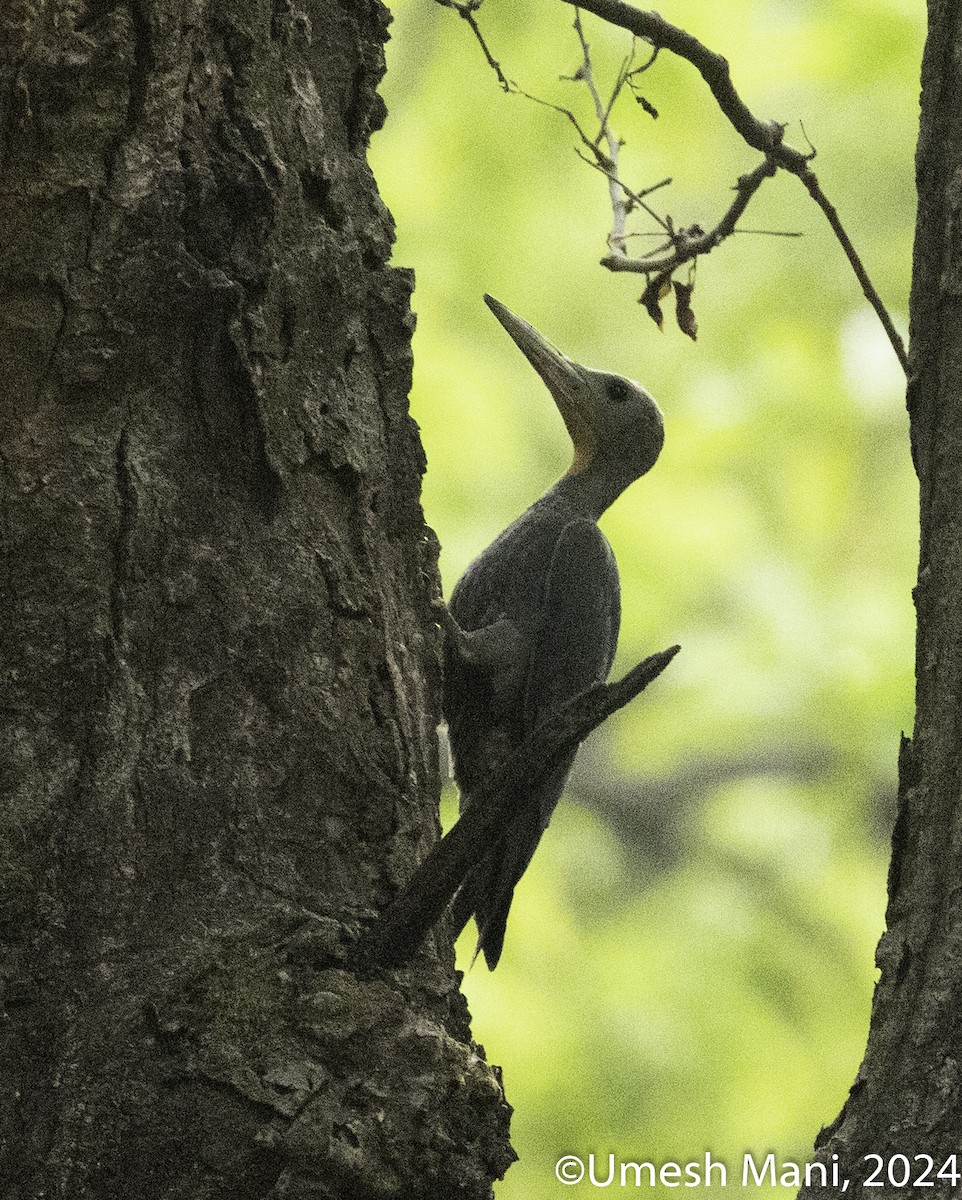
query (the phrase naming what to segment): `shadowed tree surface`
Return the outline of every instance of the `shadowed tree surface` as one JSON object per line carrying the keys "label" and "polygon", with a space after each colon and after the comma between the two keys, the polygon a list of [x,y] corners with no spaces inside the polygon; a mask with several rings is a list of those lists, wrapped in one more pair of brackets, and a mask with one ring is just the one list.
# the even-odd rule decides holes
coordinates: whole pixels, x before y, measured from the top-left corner
{"label": "shadowed tree surface", "polygon": [[345,967],[345,930],[393,891],[435,833],[438,647],[428,605],[437,588],[434,546],[417,502],[424,457],[405,403],[410,376],[409,274],[386,267],[393,230],[365,161],[367,139],[384,114],[376,94],[387,15],[378,3],[158,0],[134,4],[12,1],[0,15],[2,189],[0,193],[0,529],[3,1021],[0,1192],[7,1198],[352,1196],[484,1196],[511,1159],[500,1082],[471,1041],[449,949],[426,953],[397,978],[357,980]]}

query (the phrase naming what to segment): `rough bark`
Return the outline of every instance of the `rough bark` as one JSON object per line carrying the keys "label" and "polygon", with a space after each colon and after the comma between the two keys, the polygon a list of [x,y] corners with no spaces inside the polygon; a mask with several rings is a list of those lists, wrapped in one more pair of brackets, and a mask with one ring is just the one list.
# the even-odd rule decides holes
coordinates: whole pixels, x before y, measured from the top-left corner
{"label": "rough bark", "polygon": [[409,276],[386,266],[392,230],[364,160],[368,134],[383,116],[377,95],[387,16],[374,0],[6,0],[0,13],[0,713],[0,944],[5,1011],[0,1047],[0,1193],[9,1200],[110,1198],[485,1196],[511,1159],[499,1079],[472,1044],[449,949],[428,946],[407,972],[360,980],[346,968],[350,930],[393,892],[436,834],[437,644],[429,604],[436,587],[435,554],[417,502],[423,455],[405,404],[410,372]]}
{"label": "rough bark", "polygon": [[[913,457],[920,484],[921,548],[916,603],[918,623],[916,672],[917,708],[913,739],[904,739],[899,759],[899,807],[893,842],[886,931],[876,952],[879,971],[866,1056],[842,1114],[822,1136],[819,1158],[827,1163],[835,1153],[854,1190],[875,1171],[873,1196],[904,1196],[902,1159],[889,1166],[896,1154],[908,1158],[910,1186],[935,1161],[924,1180],[935,1187],[908,1188],[909,1194],[948,1195],[959,1192],[951,1181],[952,1162],[962,1173],[962,1148],[959,1137],[962,1097],[962,705],[962,275],[962,8],[956,0],[929,0],[929,34],[923,59],[920,136],[916,162],[919,197],[911,301],[909,408]],[[803,1189],[803,1196],[825,1196],[825,1189]]]}

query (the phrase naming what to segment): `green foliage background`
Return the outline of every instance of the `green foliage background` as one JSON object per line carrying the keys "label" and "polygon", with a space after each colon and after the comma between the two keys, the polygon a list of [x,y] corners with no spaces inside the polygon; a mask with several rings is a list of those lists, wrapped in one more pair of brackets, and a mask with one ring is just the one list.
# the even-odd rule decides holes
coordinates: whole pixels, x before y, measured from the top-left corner
{"label": "green foliage background", "polygon": [[[500,1200],[571,1195],[553,1176],[561,1154],[608,1156],[687,1162],[710,1153],[736,1167],[746,1149],[804,1161],[819,1127],[835,1118],[860,1063],[872,1000],[874,945],[882,929],[899,730],[911,730],[917,505],[899,367],[823,218],[793,178],[771,181],[741,223],[749,229],[801,230],[803,238],[736,236],[699,264],[694,302],[701,330],[695,345],[668,322],[661,334],[636,303],[643,281],[601,269],[609,210],[604,180],[575,157],[573,128],[556,112],[502,92],[464,21],[429,0],[397,0],[385,94],[390,118],[373,146],[373,169],[399,229],[395,263],[417,268],[414,407],[428,455],[423,505],[441,540],[445,591],[478,551],[567,467],[567,436],[545,390],[480,301],[489,290],[579,361],[621,371],[648,385],[664,409],[668,442],[659,463],[603,519],[622,571],[624,614],[617,670],[677,641],[684,649],[662,680],[584,746],[567,794],[516,896],[503,963],[493,976],[477,963],[465,980],[477,1037],[503,1068],[519,1161],[496,1191]],[[912,170],[924,6],[902,0],[664,0],[659,11],[729,58],[736,86],[756,115],[786,122],[792,144],[819,148],[815,166],[899,324],[906,326],[914,197]],[[726,124],[694,69],[663,54],[640,82],[657,120],[626,96],[614,113],[630,185],[676,180],[651,200],[679,224],[713,225],[728,203],[735,178],[758,160]],[[478,17],[508,76],[535,94],[590,115],[584,86],[566,80],[580,61],[570,8],[556,0],[487,0]],[[628,37],[584,17],[600,80],[608,79],[628,47]],[[468,933],[459,950],[466,970],[474,947]]]}

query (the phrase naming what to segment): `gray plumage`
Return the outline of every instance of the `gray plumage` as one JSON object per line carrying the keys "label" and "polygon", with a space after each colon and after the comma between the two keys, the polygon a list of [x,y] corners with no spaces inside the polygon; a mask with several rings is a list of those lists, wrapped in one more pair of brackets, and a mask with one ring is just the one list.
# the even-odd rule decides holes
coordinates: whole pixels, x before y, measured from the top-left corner
{"label": "gray plumage", "polygon": [[[546,383],[568,427],[576,453],[571,469],[474,560],[454,589],[448,608],[465,637],[447,645],[444,706],[462,809],[472,801],[472,789],[530,733],[544,715],[607,676],[616,650],[620,616],[620,591],[616,561],[596,520],[621,491],[654,464],[663,443],[662,417],[653,399],[638,385],[619,376],[577,366],[497,301],[484,299]],[[574,752],[529,793],[514,797],[507,822],[490,845],[480,848],[476,861],[454,897],[453,920],[458,932],[473,915],[478,929],[478,947],[492,970],[499,961],[513,890],[530,861],[561,794],[574,757]]]}

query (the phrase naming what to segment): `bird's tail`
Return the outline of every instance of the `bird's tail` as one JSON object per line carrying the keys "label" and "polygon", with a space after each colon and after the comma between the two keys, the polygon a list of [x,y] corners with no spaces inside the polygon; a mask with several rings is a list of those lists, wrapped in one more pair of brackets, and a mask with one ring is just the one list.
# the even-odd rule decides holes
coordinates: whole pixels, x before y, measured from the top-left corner
{"label": "bird's tail", "polygon": [[541,832],[539,829],[534,837],[530,835],[500,839],[467,877],[455,897],[452,908],[452,915],[456,933],[460,932],[473,915],[478,929],[478,939],[475,955],[482,952],[489,970],[495,969],[502,953],[507,919],[516,886],[534,853]]}
{"label": "bird's tail", "polygon": [[478,941],[475,954],[482,953],[490,971],[496,967],[502,953],[507,919],[516,886],[532,858],[560,794],[567,771],[567,763],[559,778],[552,779],[535,802],[528,796],[518,805],[510,822],[484,856],[468,874],[454,898],[451,910],[455,938],[460,932],[473,915],[478,931]]}

